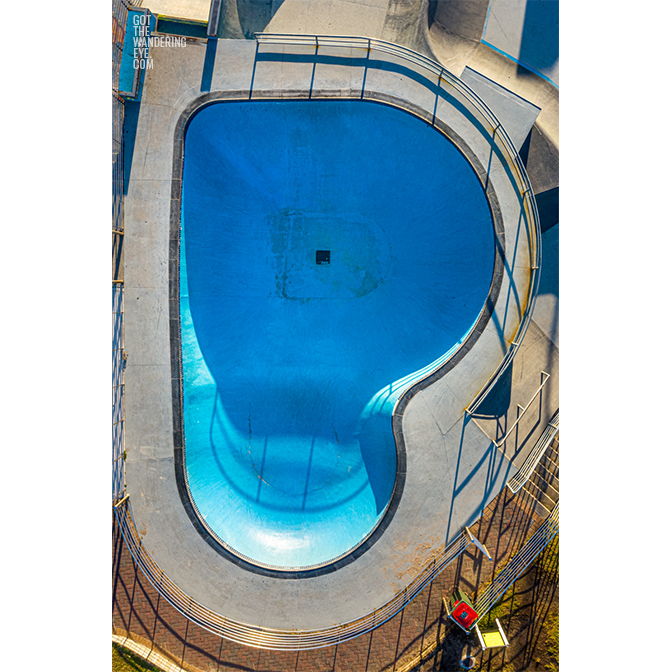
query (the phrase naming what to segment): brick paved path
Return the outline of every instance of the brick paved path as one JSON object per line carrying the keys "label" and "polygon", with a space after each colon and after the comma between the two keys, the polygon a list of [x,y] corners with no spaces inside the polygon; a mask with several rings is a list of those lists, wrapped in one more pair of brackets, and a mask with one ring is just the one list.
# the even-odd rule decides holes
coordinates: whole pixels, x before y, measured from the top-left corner
{"label": "brick paved path", "polygon": [[[513,495],[505,488],[487,508],[482,518],[469,529],[486,545],[494,559],[491,563],[474,546],[470,547],[396,616],[372,632],[336,646],[311,651],[281,652],[255,649],[231,642],[210,633],[186,619],[161,597],[134,563],[117,527],[113,521],[113,628],[115,634],[129,637],[146,646],[157,648],[166,656],[187,670],[202,672],[398,672],[424,648],[428,647],[449,626],[441,599],[451,594],[458,587],[473,596],[477,586],[491,579],[541,523],[542,519],[529,509],[518,495]],[[325,609],[329,600],[325,595]]]}

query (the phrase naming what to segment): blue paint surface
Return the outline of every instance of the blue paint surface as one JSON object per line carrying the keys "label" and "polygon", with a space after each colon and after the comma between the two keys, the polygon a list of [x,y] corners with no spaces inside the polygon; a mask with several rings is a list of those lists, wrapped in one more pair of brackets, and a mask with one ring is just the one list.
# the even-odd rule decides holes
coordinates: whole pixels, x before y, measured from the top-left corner
{"label": "blue paint surface", "polygon": [[138,51],[146,48],[156,23],[156,18],[151,13],[147,13],[148,29],[148,34],[144,35],[141,30],[142,22],[145,18],[145,10],[129,9],[127,16],[124,41],[120,66],[118,87],[118,91],[123,94],[132,94],[135,76],[139,77],[138,88],[135,93],[134,99],[140,99],[145,69],[139,67],[139,56],[145,52]]}
{"label": "blue paint surface", "polygon": [[[386,511],[396,478],[396,451],[390,414],[404,390],[449,358],[473,327],[487,298],[494,262],[494,235],[488,203],[475,173],[455,147],[428,125],[399,110],[373,103],[343,101],[215,103],[194,115],[185,139],[180,276],[184,393],[185,457],[189,487],[198,510],[210,529],[235,551],[261,564],[290,568],[322,564],[347,552],[369,535]],[[330,264],[317,265],[316,250],[330,250]]]}
{"label": "blue paint surface", "polygon": [[[558,90],[559,26],[559,0],[490,0],[481,38],[481,42],[498,53],[530,71],[551,84]],[[489,26],[492,13],[493,24]]]}

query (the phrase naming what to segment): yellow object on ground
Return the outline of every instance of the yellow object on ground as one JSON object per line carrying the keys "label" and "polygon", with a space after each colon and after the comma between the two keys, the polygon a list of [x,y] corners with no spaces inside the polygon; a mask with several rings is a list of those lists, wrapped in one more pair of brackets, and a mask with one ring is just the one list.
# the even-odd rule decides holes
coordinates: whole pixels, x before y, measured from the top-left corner
{"label": "yellow object on ground", "polygon": [[484,651],[488,649],[503,647],[508,647],[509,643],[499,620],[500,619],[495,619],[497,630],[482,632],[476,623],[474,627],[482,649]]}
{"label": "yellow object on ground", "polygon": [[491,632],[482,632],[483,639],[487,648],[500,647],[504,647],[506,645],[499,631],[495,631]]}

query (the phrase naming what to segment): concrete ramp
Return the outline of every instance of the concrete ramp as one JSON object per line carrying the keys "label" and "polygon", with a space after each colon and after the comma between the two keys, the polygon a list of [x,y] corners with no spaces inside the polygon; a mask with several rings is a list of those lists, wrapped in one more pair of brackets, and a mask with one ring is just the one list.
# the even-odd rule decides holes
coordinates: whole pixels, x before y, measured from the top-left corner
{"label": "concrete ramp", "polygon": [[540,108],[467,66],[463,71],[460,79],[472,89],[490,108],[498,118],[508,133],[515,147],[519,150],[527,137],[539,114]]}
{"label": "concrete ramp", "polygon": [[491,0],[482,38],[482,42],[555,85],[559,87],[559,0]]}
{"label": "concrete ramp", "polygon": [[473,41],[480,41],[483,33],[490,5],[490,0],[429,0],[428,7],[428,22],[430,26],[434,23],[438,24],[442,29],[454,35]]}
{"label": "concrete ramp", "polygon": [[284,0],[264,30],[268,32],[310,34],[351,35],[360,35],[370,37],[379,37],[382,32],[386,17],[389,0],[363,0],[359,3],[348,0]]}

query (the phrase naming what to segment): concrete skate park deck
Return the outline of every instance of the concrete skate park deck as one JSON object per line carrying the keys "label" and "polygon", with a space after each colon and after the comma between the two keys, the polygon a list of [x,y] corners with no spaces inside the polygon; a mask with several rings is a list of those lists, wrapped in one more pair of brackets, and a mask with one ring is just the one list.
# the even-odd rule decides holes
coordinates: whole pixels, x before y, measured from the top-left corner
{"label": "concrete skate park deck", "polygon": [[[125,348],[129,356],[126,372],[126,481],[135,523],[149,554],[164,572],[196,602],[228,618],[259,626],[282,629],[315,629],[352,621],[383,605],[406,586],[432,558],[474,521],[520,465],[519,449],[557,407],[557,392],[552,387],[538,414],[523,416],[518,426],[516,444],[498,449],[491,439],[498,438],[496,426],[490,431],[487,418],[478,425],[463,412],[495,371],[517,331],[526,307],[531,272],[530,233],[523,224],[520,195],[512,185],[509,166],[492,148],[489,135],[453,105],[443,89],[438,92],[418,69],[391,55],[371,57],[359,50],[322,50],[318,59],[313,48],[265,46],[244,40],[220,40],[210,44],[190,39],[184,48],[153,48],[154,68],[146,72],[142,104],[127,107],[125,134],[127,170],[125,209]],[[171,350],[171,331],[176,329],[170,280],[179,262],[174,213],[180,185],[175,173],[174,137],[180,137],[185,120],[203,103],[218,99],[305,98],[323,96],[374,100],[399,107],[430,121],[435,115],[437,127],[461,145],[488,191],[504,244],[500,287],[479,335],[468,350],[413,391],[396,412],[406,451],[405,486],[391,523],[365,553],[329,574],[307,578],[279,578],[252,573],[221,556],[197,532],[184,509],[176,482],[174,419],[181,413],[174,405],[172,371],[177,353]]]}

